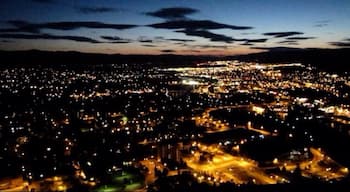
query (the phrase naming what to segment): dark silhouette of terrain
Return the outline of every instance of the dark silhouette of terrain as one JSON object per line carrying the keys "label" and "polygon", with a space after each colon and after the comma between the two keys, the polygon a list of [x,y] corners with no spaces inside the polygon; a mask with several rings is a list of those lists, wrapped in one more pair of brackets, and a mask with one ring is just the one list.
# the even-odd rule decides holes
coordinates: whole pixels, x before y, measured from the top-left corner
{"label": "dark silhouette of terrain", "polygon": [[37,50],[19,51],[0,51],[0,66],[3,67],[14,65],[56,65],[75,66],[73,65],[124,63],[138,63],[142,64],[149,63],[153,63],[162,66],[184,66],[206,61],[209,60],[236,59],[244,61],[248,61],[264,63],[284,63],[297,62],[316,67],[322,70],[328,71],[339,72],[350,71],[349,59],[350,57],[350,48],[334,49],[303,49],[278,47],[280,48],[271,48],[264,52],[244,55],[221,57],[209,56],[187,55],[164,54],[158,55],[132,55],[112,54],[90,53],[85,53],[70,51],[65,52],[61,51],[41,51]]}
{"label": "dark silhouette of terrain", "polygon": [[285,48],[281,47],[271,49],[266,52],[244,55],[229,57],[245,61],[255,61],[263,63],[284,63],[295,62],[302,63],[307,65],[309,64],[320,69],[327,71],[339,72],[350,71],[349,59],[350,57],[350,48],[336,49],[303,49]]}
{"label": "dark silhouette of terrain", "polygon": [[138,63],[142,64],[153,63],[157,64],[161,66],[182,66],[192,64],[196,62],[206,61],[215,59],[217,57],[205,56],[189,56],[168,54],[154,55],[132,55],[112,54],[90,53],[86,53],[71,51],[49,51],[31,50],[26,51],[0,51],[0,60],[1,62],[0,67],[3,67],[15,65],[27,66],[44,65],[64,65],[68,67],[72,67],[77,66],[91,64],[99,64]]}

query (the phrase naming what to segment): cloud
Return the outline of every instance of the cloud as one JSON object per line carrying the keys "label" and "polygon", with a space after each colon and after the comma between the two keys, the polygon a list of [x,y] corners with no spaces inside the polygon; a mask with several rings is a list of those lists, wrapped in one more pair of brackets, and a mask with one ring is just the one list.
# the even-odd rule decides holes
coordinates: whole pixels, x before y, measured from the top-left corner
{"label": "cloud", "polygon": [[121,41],[116,41],[102,42],[100,43],[105,43],[118,44],[123,44],[130,43],[133,41],[127,40],[119,40]]}
{"label": "cloud", "polygon": [[147,39],[142,39],[140,40],[139,41],[139,42],[144,43],[153,43],[153,40]]}
{"label": "cloud", "polygon": [[286,40],[282,41],[278,42],[278,43],[286,45],[299,45],[299,43],[295,40]]}
{"label": "cloud", "polygon": [[247,44],[248,43],[263,43],[267,41],[269,39],[264,38],[262,39],[247,39],[245,40]]}
{"label": "cloud", "polygon": [[158,36],[154,37],[153,39],[145,36],[140,36],[138,39],[139,42],[144,43],[153,43],[166,42],[170,41],[183,43],[186,42],[193,42],[196,40],[190,39],[183,39],[175,38],[165,39],[164,37]]}
{"label": "cloud", "polygon": [[200,48],[204,49],[208,48],[212,48],[227,49],[228,47],[229,46],[218,45],[196,45],[192,47],[196,48]]}
{"label": "cloud", "polygon": [[175,42],[174,44],[176,45],[185,46],[185,47],[190,45],[187,44],[182,42]]}
{"label": "cloud", "polygon": [[315,39],[315,37],[289,37],[285,39],[289,40],[302,40]]}
{"label": "cloud", "polygon": [[303,50],[302,48],[286,47],[250,47],[250,49],[257,49],[261,50],[274,51],[290,51]]}
{"label": "cloud", "polygon": [[299,43],[295,42],[296,43],[291,42],[286,44],[291,45],[301,45]]}
{"label": "cloud", "polygon": [[128,29],[136,27],[136,25],[124,24],[108,24],[100,22],[56,22],[54,23],[50,23],[42,24],[41,27],[44,28],[54,29],[63,30],[70,30],[80,28],[86,28],[105,29],[115,29],[119,30]]}
{"label": "cloud", "polygon": [[170,39],[166,39],[170,41],[183,42],[193,42],[196,40],[188,39],[179,39],[174,38]]}
{"label": "cloud", "polygon": [[248,35],[257,34],[254,32],[245,32],[241,33],[241,35]]}
{"label": "cloud", "polygon": [[0,39],[15,39],[34,40],[42,39],[45,40],[66,40],[78,42],[93,43],[93,44],[102,43],[119,44],[130,43],[131,41],[132,40],[124,39],[110,38],[107,36],[101,36],[102,39],[108,40],[110,41],[99,41],[88,37],[80,36],[75,36],[63,35],[65,36],[46,34],[0,34]]}
{"label": "cloud", "polygon": [[117,9],[108,7],[79,7],[75,9],[79,10],[77,11],[84,14],[88,14],[103,13],[113,12],[117,11]]}
{"label": "cloud", "polygon": [[115,44],[120,43],[128,43],[133,42],[129,39],[124,39],[117,36],[100,36],[101,38],[108,41],[109,42],[104,42],[107,43],[117,43]]}
{"label": "cloud", "polygon": [[[187,29],[183,30],[178,30],[174,32],[178,32],[183,33],[189,36],[193,36],[200,37],[208,39],[213,42],[219,42],[232,43],[235,41],[243,41],[247,43],[263,43],[267,41],[269,39],[263,38],[265,39],[237,39],[224,35],[210,32],[206,30],[194,30]],[[182,41],[185,42],[187,41]]]}
{"label": "cloud", "polygon": [[166,50],[161,50],[161,52],[166,53],[172,53],[177,51],[170,49],[164,49]]}
{"label": "cloud", "polygon": [[350,47],[350,42],[330,42],[329,44],[334,46],[341,47]]}
{"label": "cloud", "polygon": [[140,36],[138,39],[139,42],[144,43],[152,43],[155,41],[149,38],[144,36]]}
{"label": "cloud", "polygon": [[283,41],[277,42],[282,44],[287,43],[297,43],[297,41],[295,40],[287,40]]}
{"label": "cloud", "polygon": [[34,40],[38,39],[55,40],[67,40],[79,42],[96,43],[103,43],[101,42],[88,37],[78,36],[61,36],[46,34],[0,34],[0,38],[5,39],[19,39]]}
{"label": "cloud", "polygon": [[199,12],[198,10],[192,8],[182,7],[173,7],[169,8],[163,8],[153,12],[149,12],[143,13],[146,15],[161,18],[169,20],[184,19],[185,19],[187,15],[193,14]]}
{"label": "cloud", "polygon": [[175,32],[179,32],[187,34],[185,35],[191,36],[195,36],[209,39],[210,41],[217,42],[222,42],[231,43],[235,41],[236,40],[231,37],[219,34],[216,34],[208,31],[202,30],[179,30]]}
{"label": "cloud", "polygon": [[305,33],[302,32],[290,31],[288,32],[275,32],[263,33],[263,35],[268,36],[272,36],[276,38],[282,37],[286,37],[296,35],[301,35]]}
{"label": "cloud", "polygon": [[263,39],[235,39],[235,41],[243,41],[245,42],[240,44],[240,45],[247,46],[252,46],[256,43],[264,43],[269,39],[265,38],[261,38]]}
{"label": "cloud", "polygon": [[[221,29],[242,30],[246,30],[251,29],[254,27],[246,26],[239,26],[220,23],[214,21],[208,20],[190,20],[185,18],[186,15],[194,13],[198,10],[189,10],[180,8],[182,9],[171,9],[170,11],[167,9],[162,9],[156,12],[148,13],[150,15],[163,18],[168,19],[168,21],[147,25],[147,26],[158,29],[174,29],[178,32],[183,33],[189,36],[195,36],[205,38],[215,42],[222,42],[231,43],[236,40],[231,37],[224,35],[214,33],[207,30]],[[189,42],[195,40],[175,39],[169,39],[169,40],[181,42]]]}
{"label": "cloud", "polygon": [[248,46],[253,46],[255,44],[246,42],[239,45]]}
{"label": "cloud", "polygon": [[114,41],[121,40],[125,40],[117,36],[101,36],[102,39]]}
{"label": "cloud", "polygon": [[150,44],[145,44],[141,46],[148,47],[158,47],[156,45]]}
{"label": "cloud", "polygon": [[100,22],[86,21],[80,21],[72,22],[68,21],[58,22],[53,22],[34,24],[36,23],[30,23],[26,21],[18,20],[7,21],[9,22],[7,23],[11,24],[17,28],[8,29],[4,29],[0,30],[2,32],[23,32],[38,33],[43,29],[67,30],[72,30],[82,28],[103,29],[114,29],[119,30],[128,29],[136,27],[136,25],[126,24],[109,24]]}
{"label": "cloud", "polygon": [[218,29],[225,29],[240,30],[244,30],[251,29],[254,27],[244,26],[239,26],[224,24],[208,20],[174,20],[172,21],[168,21],[160,23],[157,23],[149,25],[147,25],[154,28],[167,29],[180,29],[195,30],[199,30]]}

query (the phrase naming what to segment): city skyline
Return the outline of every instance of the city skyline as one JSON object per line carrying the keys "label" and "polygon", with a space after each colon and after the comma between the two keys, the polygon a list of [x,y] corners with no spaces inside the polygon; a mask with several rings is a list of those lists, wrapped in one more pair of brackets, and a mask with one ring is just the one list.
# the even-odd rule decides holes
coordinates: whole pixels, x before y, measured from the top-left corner
{"label": "city skyline", "polygon": [[0,7],[1,24],[0,31],[0,50],[26,50],[35,49],[53,51],[72,51],[102,53],[139,54],[150,54],[225,55],[234,55],[252,53],[273,49],[277,47],[300,48],[344,48],[350,46],[349,24],[350,12],[350,1],[292,1],[284,2],[272,0],[268,1],[246,1],[242,2],[228,1],[217,2],[209,0],[200,2],[194,1],[74,1],[40,0],[21,0],[9,1],[5,0]]}

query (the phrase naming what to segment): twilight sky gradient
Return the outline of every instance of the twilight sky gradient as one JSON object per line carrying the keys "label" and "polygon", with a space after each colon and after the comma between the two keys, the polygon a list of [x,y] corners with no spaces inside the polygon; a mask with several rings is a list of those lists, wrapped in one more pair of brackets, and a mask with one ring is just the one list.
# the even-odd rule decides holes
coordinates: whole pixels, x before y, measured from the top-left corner
{"label": "twilight sky gradient", "polygon": [[0,4],[0,50],[24,50],[33,49],[109,53],[134,54],[155,54],[166,53],[179,54],[232,55],[259,52],[267,48],[282,47],[305,48],[331,48],[350,47],[350,0],[249,0],[116,0],[2,0]]}

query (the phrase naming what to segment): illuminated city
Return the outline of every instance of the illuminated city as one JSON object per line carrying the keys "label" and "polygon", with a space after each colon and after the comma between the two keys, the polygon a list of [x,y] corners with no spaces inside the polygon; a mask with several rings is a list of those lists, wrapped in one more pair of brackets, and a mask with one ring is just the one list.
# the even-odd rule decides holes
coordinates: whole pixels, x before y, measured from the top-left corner
{"label": "illuminated city", "polygon": [[243,1],[225,0],[98,0],[2,0],[0,6],[0,192],[210,192],[350,192],[350,159],[348,153],[350,146],[350,0],[344,0],[247,0]]}
{"label": "illuminated city", "polygon": [[[246,185],[287,184],[309,179],[325,182],[339,182],[348,177],[348,161],[339,154],[332,152],[332,145],[326,142],[339,134],[349,137],[349,95],[344,92],[349,81],[349,77],[319,71],[315,68],[298,63],[284,64],[264,64],[233,61],[215,61],[197,64],[191,67],[164,68],[151,65],[113,64],[98,69],[94,67],[71,70],[52,67],[36,68],[18,68],[1,70],[1,119],[2,133],[2,154],[7,155],[1,157],[2,169],[16,177],[1,180],[2,191],[11,191],[24,188],[42,190],[64,191],[75,186],[98,191],[119,190],[155,190],[159,187],[157,181],[163,178],[189,176],[194,182],[216,185],[227,183]],[[333,159],[332,154],[343,160],[339,162]]]}

